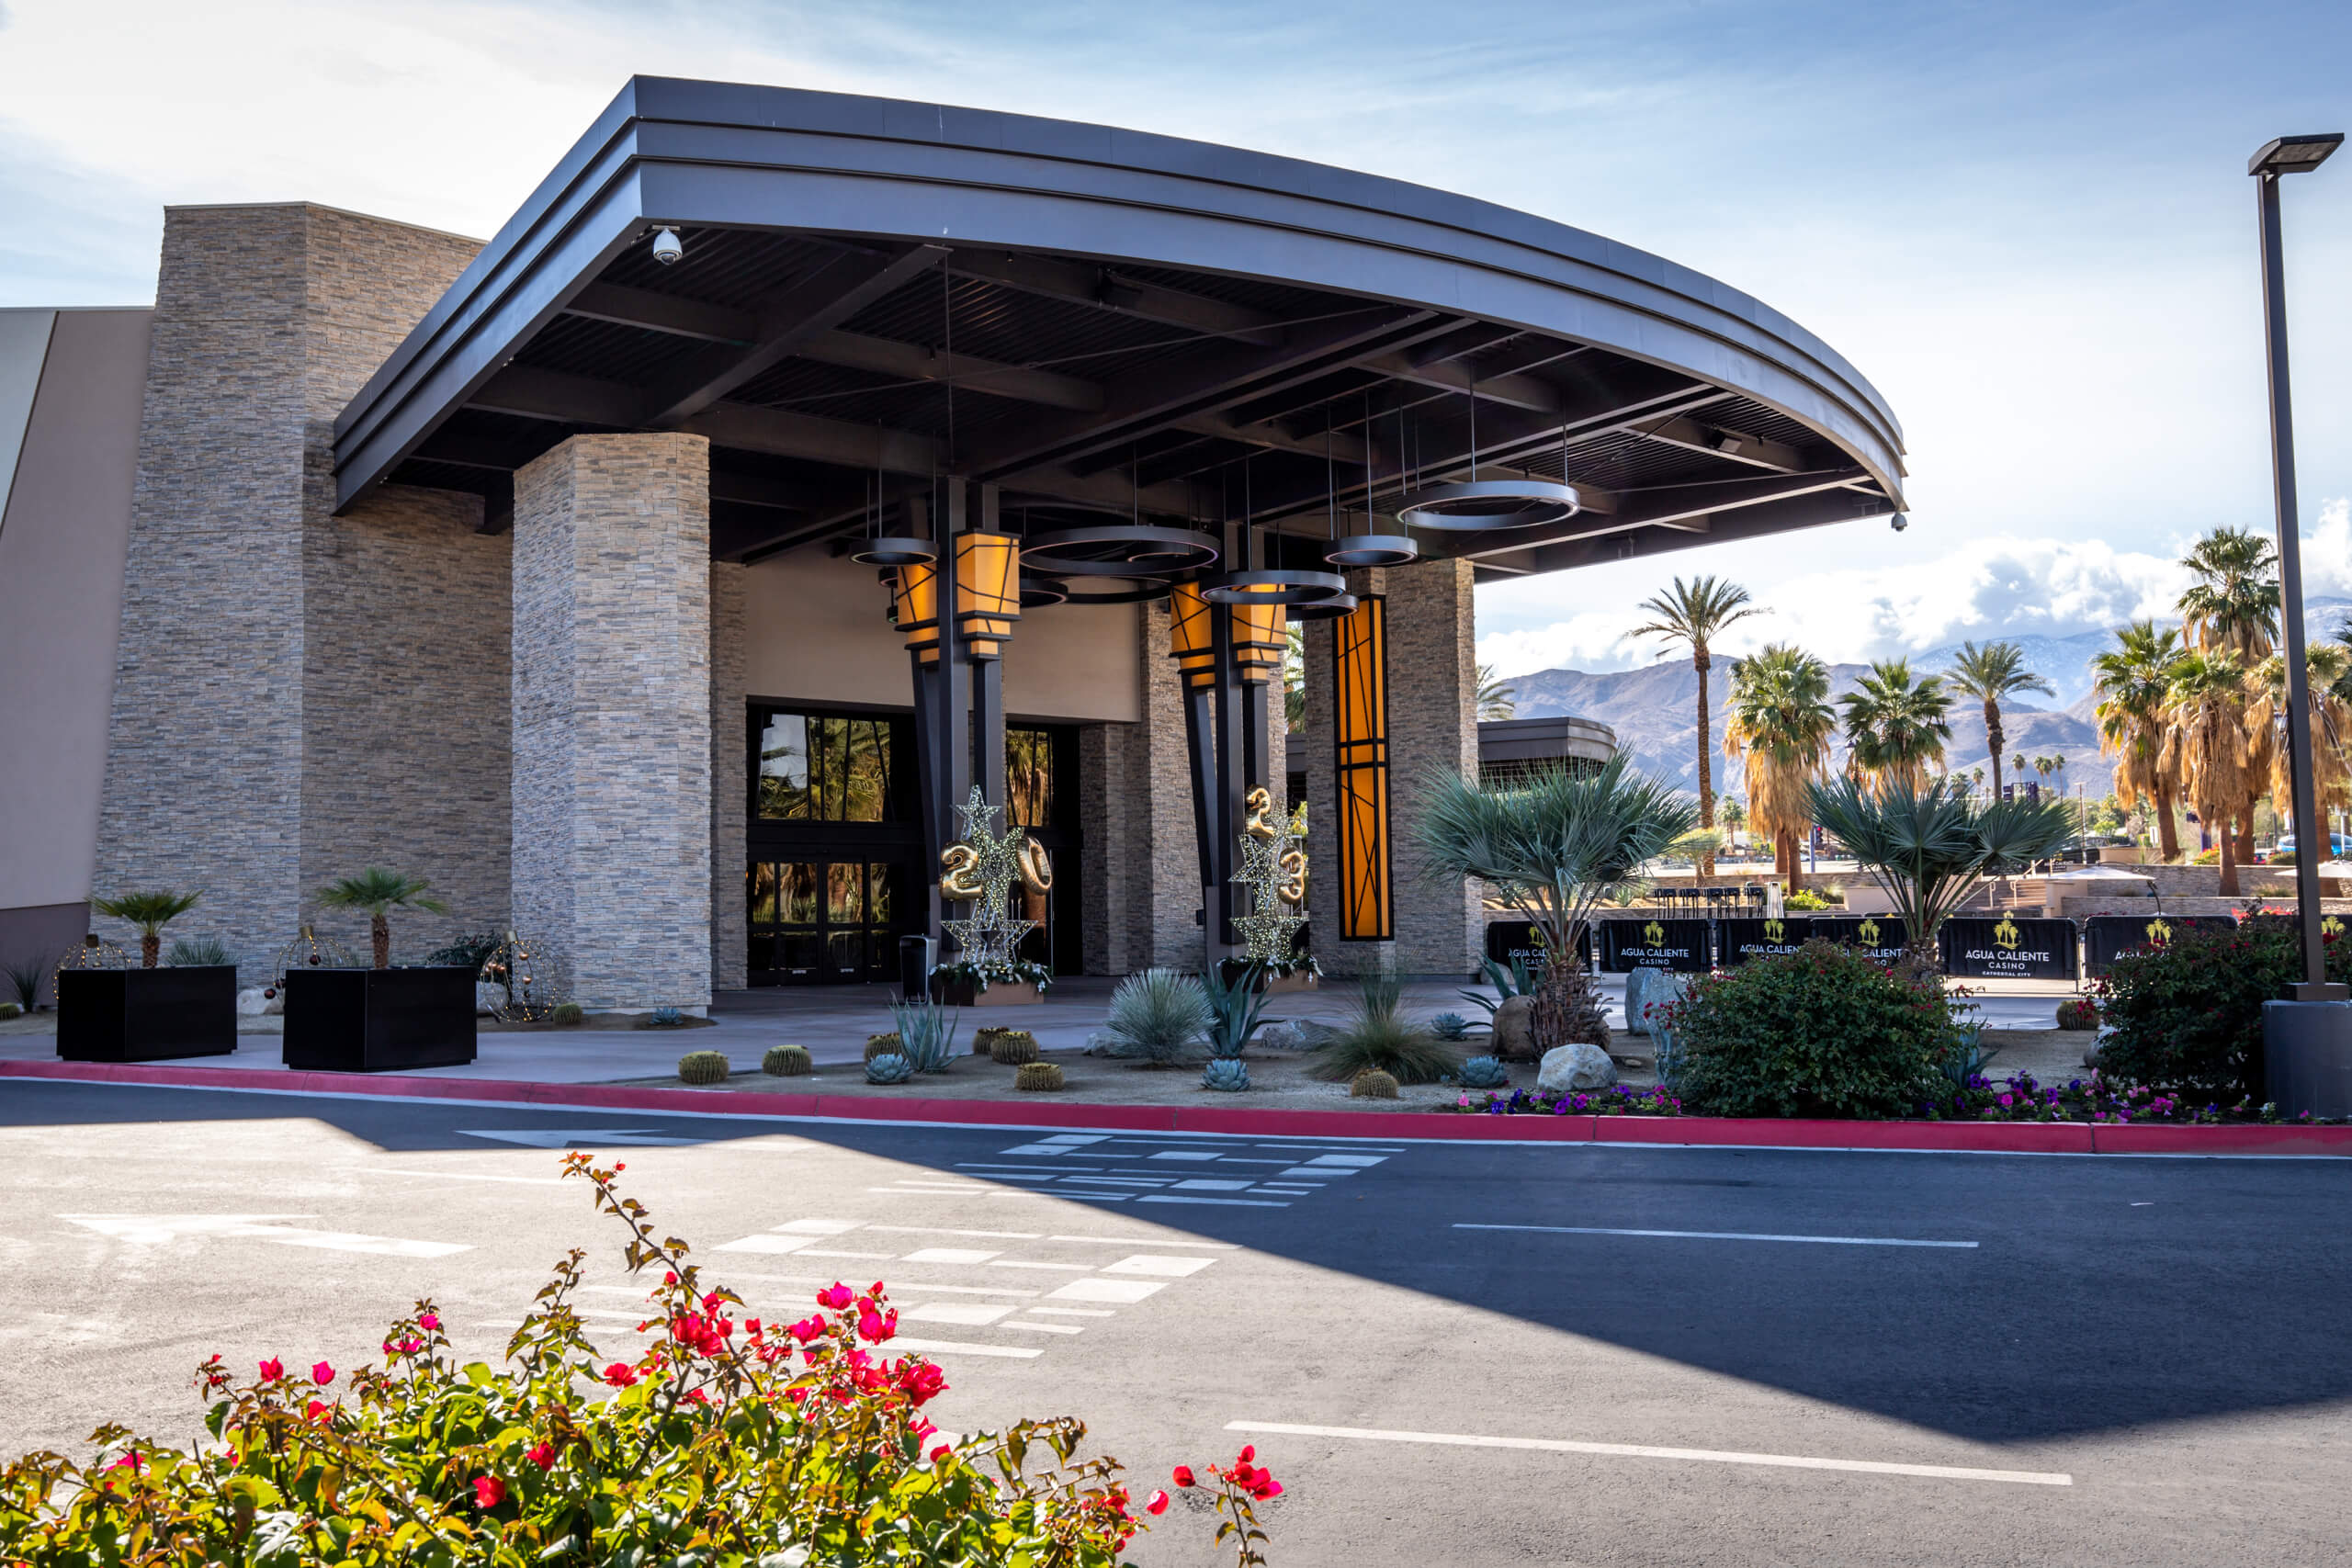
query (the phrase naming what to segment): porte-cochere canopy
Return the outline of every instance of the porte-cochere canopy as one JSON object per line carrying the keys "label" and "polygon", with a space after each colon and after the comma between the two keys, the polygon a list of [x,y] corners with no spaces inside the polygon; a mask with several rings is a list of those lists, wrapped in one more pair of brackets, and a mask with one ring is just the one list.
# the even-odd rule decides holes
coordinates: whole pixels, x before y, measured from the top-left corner
{"label": "porte-cochere canopy", "polygon": [[[1884,400],[1827,344],[1756,299],[1670,262],[1565,225],[1427,187],[1201,142],[947,106],[643,76],[630,82],[343,412],[334,436],[339,505],[384,482],[481,492],[487,527],[504,525],[516,468],[575,433],[677,429],[710,438],[714,554],[738,560],[840,542],[875,525],[875,511],[950,475],[998,487],[1006,526],[1035,532],[1103,512],[1150,522],[1253,522],[1265,567],[1317,567],[1332,534],[1390,532],[1401,491],[1453,480],[1544,479],[1576,487],[1576,514],[1532,528],[1419,534],[1423,555],[1471,557],[1483,577],[1539,571],[1899,511],[1901,431]],[[684,254],[664,265],[651,242],[666,225]]]}

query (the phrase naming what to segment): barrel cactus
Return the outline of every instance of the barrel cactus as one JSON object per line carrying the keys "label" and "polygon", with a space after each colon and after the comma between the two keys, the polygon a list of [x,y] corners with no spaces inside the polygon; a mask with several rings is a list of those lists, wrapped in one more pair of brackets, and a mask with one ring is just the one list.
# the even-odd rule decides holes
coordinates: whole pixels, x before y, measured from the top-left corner
{"label": "barrel cactus", "polygon": [[1061,1090],[1065,1086],[1063,1068],[1057,1065],[1041,1062],[1031,1062],[1019,1066],[1015,1079],[1015,1088],[1020,1090],[1050,1092]]}
{"label": "barrel cactus", "polygon": [[1468,1037],[1470,1024],[1463,1016],[1453,1012],[1445,1012],[1433,1016],[1429,1022],[1430,1031],[1440,1040],[1453,1042],[1463,1041]]}
{"label": "barrel cactus", "polygon": [[763,1055],[762,1068],[766,1075],[779,1077],[808,1075],[813,1069],[812,1058],[807,1047],[797,1044],[786,1044],[770,1048]]}
{"label": "barrel cactus", "polygon": [[1366,1098],[1394,1100],[1398,1099],[1398,1084],[1396,1078],[1385,1072],[1378,1069],[1367,1069],[1355,1077],[1350,1083],[1350,1094],[1351,1098]]}
{"label": "barrel cactus", "polygon": [[878,1085],[899,1085],[910,1081],[914,1075],[913,1064],[905,1056],[890,1051],[869,1057],[864,1066],[867,1083]]}
{"label": "barrel cactus", "polygon": [[1008,1032],[1004,1026],[987,1025],[975,1029],[972,1039],[971,1054],[975,1055],[989,1055],[995,1036]]}
{"label": "barrel cactus", "polygon": [[1023,1066],[1038,1060],[1039,1049],[1034,1035],[1025,1031],[1003,1030],[996,1033],[990,1043],[989,1053],[990,1059],[998,1065]]}
{"label": "barrel cactus", "polygon": [[1494,1089],[1508,1087],[1510,1081],[1507,1068],[1497,1059],[1489,1055],[1471,1058],[1464,1062],[1457,1076],[1463,1088],[1476,1089]]}
{"label": "barrel cactus", "polygon": [[903,1047],[900,1036],[895,1032],[872,1034],[868,1036],[865,1047],[864,1059],[869,1062],[883,1055],[903,1055]]}
{"label": "barrel cactus", "polygon": [[677,1068],[679,1078],[691,1085],[707,1085],[726,1081],[730,1070],[729,1059],[723,1053],[708,1050],[689,1052],[679,1059]]}
{"label": "barrel cactus", "polygon": [[1238,1058],[1218,1058],[1210,1060],[1204,1067],[1204,1087],[1209,1089],[1229,1092],[1247,1090],[1251,1086],[1246,1063]]}

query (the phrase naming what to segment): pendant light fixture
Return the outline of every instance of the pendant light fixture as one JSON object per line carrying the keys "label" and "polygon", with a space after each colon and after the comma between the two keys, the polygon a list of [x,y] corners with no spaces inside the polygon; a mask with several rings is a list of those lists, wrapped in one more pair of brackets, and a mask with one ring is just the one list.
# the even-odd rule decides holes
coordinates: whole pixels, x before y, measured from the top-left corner
{"label": "pendant light fixture", "polygon": [[1572,485],[1526,478],[1479,480],[1476,378],[1468,386],[1470,408],[1470,479],[1466,481],[1415,487],[1399,497],[1398,521],[1410,526],[1442,531],[1474,532],[1530,527],[1565,521],[1582,511],[1582,498]]}
{"label": "pendant light fixture", "polygon": [[[1365,532],[1336,538],[1325,552],[1326,562],[1344,569],[1401,566],[1419,558],[1419,547],[1408,535],[1377,533],[1373,527],[1374,464],[1371,419],[1368,394],[1365,400],[1363,425],[1364,452],[1365,496],[1367,513]],[[1397,459],[1400,486],[1403,473],[1401,445]],[[1330,460],[1327,435],[1327,469]]]}
{"label": "pendant light fixture", "polygon": [[[1222,553],[1216,540],[1192,529],[1143,525],[1140,520],[1139,456],[1131,457],[1131,516],[1128,524],[1101,523],[1051,531],[1032,536],[1023,549],[1023,566],[1050,576],[1141,579],[1167,578],[1203,570],[1215,565]],[[1080,594],[1075,597],[1102,602],[1104,595]]]}
{"label": "pendant light fixture", "polygon": [[850,558],[857,563],[896,569],[935,560],[938,553],[934,541],[910,535],[886,536],[882,533],[883,478],[878,459],[882,445],[881,430],[876,426],[877,468],[874,482],[872,520],[865,538]]}

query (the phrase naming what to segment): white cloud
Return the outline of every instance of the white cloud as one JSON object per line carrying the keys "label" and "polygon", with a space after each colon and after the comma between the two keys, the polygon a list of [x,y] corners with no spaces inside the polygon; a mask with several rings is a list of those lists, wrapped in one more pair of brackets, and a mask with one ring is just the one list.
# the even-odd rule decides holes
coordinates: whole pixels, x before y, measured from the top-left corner
{"label": "white cloud", "polygon": [[[1802,571],[1765,582],[1734,569],[1728,573],[1752,584],[1768,613],[1736,626],[1719,650],[1736,655],[1770,641],[1792,641],[1835,662],[1922,652],[1965,639],[2074,636],[2146,617],[2167,621],[2187,578],[2177,555],[2118,550],[2107,543],[1996,536],[1958,546],[1935,557],[1896,563]],[[1625,634],[1648,618],[1631,605],[1650,583],[1617,601],[1627,608],[1588,609],[1540,625],[1532,620],[1529,594],[1561,591],[1513,583],[1480,591],[1480,615],[1496,628],[1477,639],[1478,658],[1508,676],[1548,668],[1621,669],[1647,664],[1658,655],[1655,643],[1625,641]],[[2316,527],[2302,536],[2306,597],[2352,596],[2352,498],[2324,502]],[[1670,575],[1669,567],[1644,563],[1653,581]]]}

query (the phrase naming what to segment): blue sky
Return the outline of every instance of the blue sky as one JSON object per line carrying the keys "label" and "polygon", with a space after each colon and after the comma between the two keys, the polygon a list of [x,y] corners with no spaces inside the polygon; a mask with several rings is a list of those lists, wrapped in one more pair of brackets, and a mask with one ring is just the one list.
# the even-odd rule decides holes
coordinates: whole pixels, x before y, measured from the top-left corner
{"label": "blue sky", "polygon": [[[1555,576],[1480,593],[1481,652],[1507,670],[1644,663],[1651,653],[1622,641],[1635,603],[1679,570],[1731,574],[1776,612],[1749,626],[1846,659],[2021,631],[2064,635],[2165,607],[2180,542],[2217,522],[2267,526],[2269,510],[2249,152],[2270,134],[2352,128],[2352,6],[2211,5],[1571,3],[1193,4],[558,4],[512,0],[220,0],[199,6],[99,0],[0,0],[0,305],[148,300],[163,203],[307,198],[481,235],[491,231],[631,72],[712,76],[929,98],[1136,126],[1359,167],[1497,199],[1657,251],[1758,295],[1822,334],[1888,396],[1907,430],[1913,527],[1862,525]],[[2313,592],[2352,592],[2352,154],[2287,188],[2301,468]]]}

